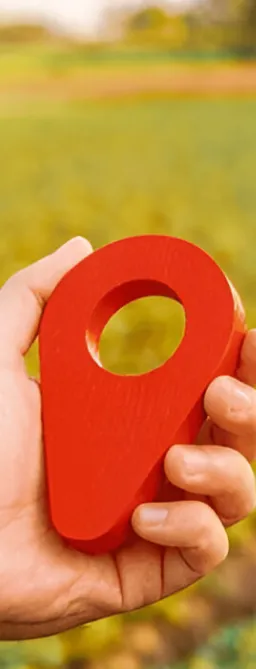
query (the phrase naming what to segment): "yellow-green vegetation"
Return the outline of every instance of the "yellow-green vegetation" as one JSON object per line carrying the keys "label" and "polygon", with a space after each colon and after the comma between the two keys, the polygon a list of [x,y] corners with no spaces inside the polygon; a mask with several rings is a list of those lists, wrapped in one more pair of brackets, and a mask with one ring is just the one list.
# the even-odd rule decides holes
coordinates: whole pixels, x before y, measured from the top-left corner
{"label": "yellow-green vegetation", "polygon": [[[84,103],[70,98],[64,103],[48,102],[46,97],[44,105],[26,103],[21,110],[0,105],[0,136],[1,158],[0,201],[1,226],[0,249],[0,278],[2,282],[12,273],[53,250],[72,236],[85,235],[97,247],[121,237],[146,233],[175,235],[196,243],[213,255],[239,290],[246,306],[249,325],[256,325],[256,266],[255,262],[256,162],[256,99],[125,100]],[[0,667],[87,667],[91,669],[168,669],[203,642],[216,627],[253,614],[256,570],[255,519],[244,523],[232,533],[233,552],[227,566],[197,587],[143,612],[107,621],[49,640],[20,644],[5,644],[0,647]],[[112,370],[139,372],[158,364],[173,350],[182,333],[183,314],[164,301],[157,302],[152,299],[131,306],[115,317],[105,333],[101,348],[102,358]],[[247,628],[227,634],[227,640],[216,642],[183,664],[179,669],[252,668],[255,655],[255,626],[251,620]],[[36,371],[37,363],[35,351],[29,360],[29,370]],[[229,648],[225,655],[223,644]]]}
{"label": "yellow-green vegetation", "polygon": [[[254,0],[212,0],[205,0],[201,3],[195,3],[189,7],[180,5],[178,12],[157,1],[129,12],[129,5],[121,8],[109,5],[109,10],[102,16],[101,27],[102,40],[110,38],[123,46],[136,46],[140,49],[152,47],[169,52],[175,52],[192,51],[214,53],[221,51],[232,53],[234,57],[255,57],[256,13]],[[0,25],[0,44],[6,45],[10,44],[15,45],[19,43],[33,44],[48,43],[52,42],[52,32],[37,24],[16,24]]]}

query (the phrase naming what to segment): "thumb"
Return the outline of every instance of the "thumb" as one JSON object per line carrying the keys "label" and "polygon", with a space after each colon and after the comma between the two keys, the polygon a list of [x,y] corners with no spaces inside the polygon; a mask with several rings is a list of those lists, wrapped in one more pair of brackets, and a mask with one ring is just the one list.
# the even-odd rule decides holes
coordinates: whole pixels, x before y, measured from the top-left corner
{"label": "thumb", "polygon": [[26,354],[35,339],[45,304],[59,282],[65,274],[92,252],[92,248],[89,242],[83,238],[77,237],[68,242],[52,254],[42,259],[14,275],[9,279],[0,291],[0,362],[7,363],[11,361],[17,361],[17,356]]}

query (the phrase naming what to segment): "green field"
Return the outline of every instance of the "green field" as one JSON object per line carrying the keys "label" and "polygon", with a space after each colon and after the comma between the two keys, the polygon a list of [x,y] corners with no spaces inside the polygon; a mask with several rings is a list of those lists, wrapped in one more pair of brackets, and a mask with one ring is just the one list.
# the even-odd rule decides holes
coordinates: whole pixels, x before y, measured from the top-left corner
{"label": "green field", "polygon": [[[256,261],[255,248],[256,226],[256,99],[230,98],[224,96],[220,99],[131,99],[88,103],[70,100],[62,104],[45,100],[44,104],[24,102],[23,111],[0,105],[0,137],[1,159],[0,202],[1,227],[0,248],[0,278],[2,282],[13,272],[51,251],[72,236],[83,235],[89,238],[95,247],[125,236],[147,233],[160,233],[178,236],[196,243],[212,254],[236,285],[246,305],[249,325],[256,325]],[[115,318],[105,337],[102,353],[105,361],[111,369],[141,371],[160,363],[174,346],[180,331],[180,316],[172,310],[172,330],[170,334],[169,305],[148,300],[139,307],[134,305]],[[37,659],[30,660],[31,646],[23,653],[11,648],[9,660],[0,666],[59,666],[61,654],[58,641],[38,643]],[[112,621],[97,629],[97,641],[89,629],[82,645],[91,662],[103,645],[119,638],[120,626]],[[186,608],[171,600],[160,608],[169,624],[186,619]],[[217,663],[213,651],[185,666],[191,669],[205,669],[230,665]],[[232,666],[247,667],[244,640],[232,656]],[[241,542],[251,542],[251,532],[247,524],[234,535]],[[91,668],[147,666],[142,658],[140,665],[124,664],[88,664]],[[72,655],[69,643],[78,644],[78,637],[73,636],[63,644],[70,659]],[[204,586],[202,597],[207,599],[208,586]],[[142,617],[150,621],[153,613],[147,612]],[[160,664],[151,663],[150,668],[160,669]]]}
{"label": "green field", "polygon": [[[0,138],[2,165],[0,188],[1,236],[1,279],[30,261],[48,252],[73,235],[86,235],[96,247],[126,235],[149,233],[165,233],[182,237],[197,243],[212,254],[234,282],[247,304],[249,324],[256,323],[255,286],[256,276],[254,242],[255,236],[256,189],[255,184],[256,162],[256,134],[255,130],[256,100],[229,99],[215,100],[173,100],[138,101],[113,103],[70,103],[65,105],[40,107],[25,116],[0,117]],[[159,341],[157,347],[159,356],[164,354]],[[166,318],[164,307],[158,318]],[[132,318],[133,309],[129,308],[127,318]],[[120,355],[117,346],[113,354]],[[140,356],[140,365],[145,364]]]}

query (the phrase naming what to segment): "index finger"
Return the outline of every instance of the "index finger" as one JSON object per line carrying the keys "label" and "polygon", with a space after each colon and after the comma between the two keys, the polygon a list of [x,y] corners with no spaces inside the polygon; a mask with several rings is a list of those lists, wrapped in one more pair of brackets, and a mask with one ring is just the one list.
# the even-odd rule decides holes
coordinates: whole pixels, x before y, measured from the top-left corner
{"label": "index finger", "polygon": [[92,252],[92,248],[88,241],[79,236],[69,241],[54,253],[42,259],[14,275],[8,280],[0,291],[0,363],[8,365],[27,353],[37,334],[40,321],[44,307],[54,289],[65,274]]}

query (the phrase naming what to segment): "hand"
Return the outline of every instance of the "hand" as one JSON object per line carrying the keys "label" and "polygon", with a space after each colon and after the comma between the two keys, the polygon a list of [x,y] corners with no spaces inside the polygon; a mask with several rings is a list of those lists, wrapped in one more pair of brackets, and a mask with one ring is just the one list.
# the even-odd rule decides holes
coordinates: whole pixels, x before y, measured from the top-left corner
{"label": "hand", "polygon": [[132,547],[122,548],[114,555],[92,557],[80,554],[66,547],[50,525],[45,500],[41,415],[40,384],[27,376],[23,358],[36,336],[43,308],[56,285],[65,273],[92,251],[86,240],[76,238],[55,253],[12,277],[0,291],[0,599],[0,634],[2,639],[16,639],[38,637],[59,632],[90,621],[150,604],[188,586],[217,566],[228,554],[228,541],[225,528],[245,517],[255,507],[255,482],[249,462],[256,456],[256,394],[250,386],[256,382],[256,332],[250,332],[244,344],[239,371],[240,381],[224,378],[215,380],[207,391],[205,402],[209,418],[200,436],[200,446],[173,446],[166,457],[165,470],[176,496],[175,501],[142,506],[135,511],[132,522],[138,537]]}

